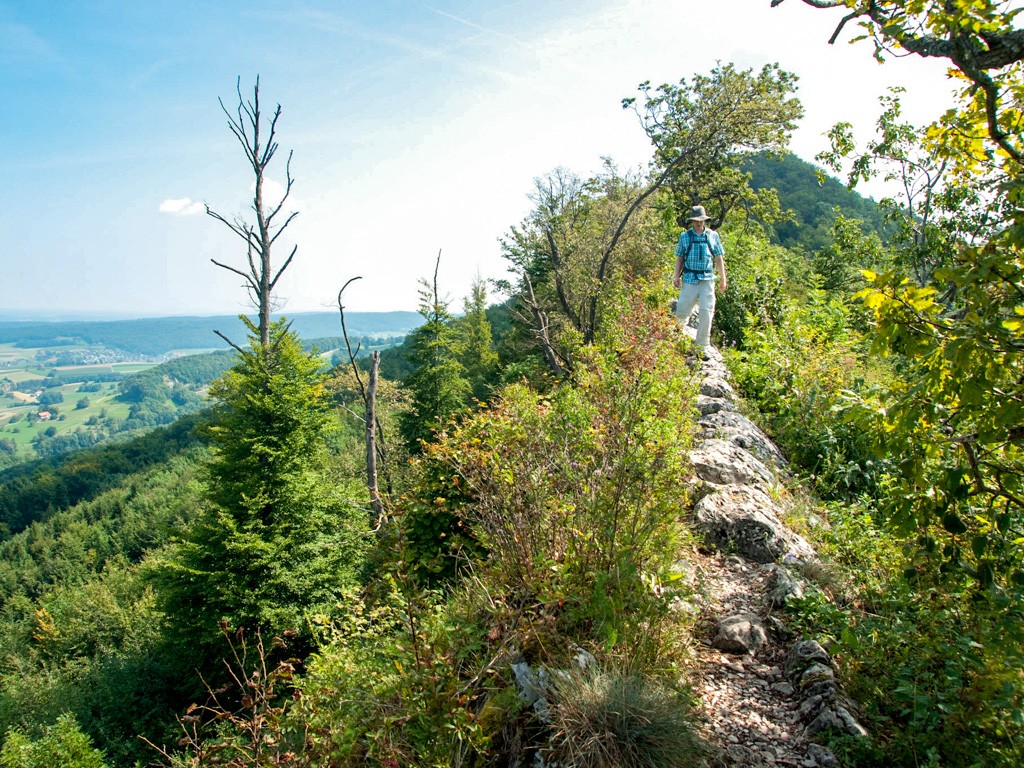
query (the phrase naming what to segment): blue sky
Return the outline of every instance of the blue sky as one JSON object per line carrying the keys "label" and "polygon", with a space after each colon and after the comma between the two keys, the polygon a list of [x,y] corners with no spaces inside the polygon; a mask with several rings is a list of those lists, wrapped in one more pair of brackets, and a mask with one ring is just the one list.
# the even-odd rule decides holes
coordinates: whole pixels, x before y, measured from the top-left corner
{"label": "blue sky", "polygon": [[229,217],[247,210],[251,177],[216,99],[234,108],[237,77],[248,95],[258,73],[265,105],[283,105],[277,133],[281,147],[271,178],[284,182],[283,160],[292,149],[293,205],[300,212],[289,232],[299,254],[278,288],[286,312],[328,309],[347,278],[364,277],[345,293],[349,310],[416,309],[418,279],[432,273],[434,257],[441,251],[440,282],[457,309],[474,275],[505,277],[498,238],[527,213],[532,179],[560,166],[588,175],[609,155],[624,169],[646,164],[651,150],[633,115],[619,106],[641,81],[664,82],[707,71],[720,59],[755,68],[776,61],[799,76],[807,116],[794,138],[793,149],[808,160],[826,145],[821,135],[835,120],[851,120],[866,138],[887,85],[907,84],[906,113],[918,122],[935,117],[948,102],[949,85],[940,64],[907,58],[877,66],[867,43],[826,45],[842,12],[818,12],[795,0],[771,10],[769,0],[550,0],[546,2],[234,2],[124,2],[112,0],[0,0],[0,138],[4,151],[0,207],[0,312],[9,317],[100,312],[124,315],[231,314],[248,308],[238,278],[210,264],[211,257],[241,266],[240,241],[200,210],[204,202]]}

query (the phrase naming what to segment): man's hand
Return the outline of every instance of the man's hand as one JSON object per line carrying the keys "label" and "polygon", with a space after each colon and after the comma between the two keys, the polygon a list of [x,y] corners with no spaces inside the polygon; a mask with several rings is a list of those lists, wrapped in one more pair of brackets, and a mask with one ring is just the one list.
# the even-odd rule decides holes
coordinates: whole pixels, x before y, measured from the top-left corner
{"label": "man's hand", "polygon": [[676,275],[673,280],[673,284],[674,288],[679,289],[680,287],[680,276]]}
{"label": "man's hand", "polygon": [[728,283],[726,277],[721,277],[719,285],[719,292],[725,292],[727,288]]}

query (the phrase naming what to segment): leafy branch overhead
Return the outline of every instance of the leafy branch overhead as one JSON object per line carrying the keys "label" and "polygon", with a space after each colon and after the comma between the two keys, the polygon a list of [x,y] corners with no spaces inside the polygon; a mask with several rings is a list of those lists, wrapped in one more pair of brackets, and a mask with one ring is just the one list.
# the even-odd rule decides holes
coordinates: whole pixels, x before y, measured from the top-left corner
{"label": "leafy branch overhead", "polygon": [[[1024,164],[1024,150],[1020,138],[1024,125],[1020,107],[1023,96],[1020,84],[1014,85],[998,75],[1002,70],[1013,69],[1019,74],[1024,54],[1024,29],[1015,28],[1015,21],[1023,9],[1017,2],[991,0],[802,0],[805,4],[821,9],[846,7],[851,10],[839,23],[829,42],[833,44],[847,22],[857,20],[864,33],[855,40],[870,38],[875,42],[875,55],[881,62],[884,53],[912,54],[927,58],[947,59],[968,85],[967,92],[979,94],[982,123],[990,138],[1018,164]],[[780,5],[784,0],[771,0],[772,8]]]}

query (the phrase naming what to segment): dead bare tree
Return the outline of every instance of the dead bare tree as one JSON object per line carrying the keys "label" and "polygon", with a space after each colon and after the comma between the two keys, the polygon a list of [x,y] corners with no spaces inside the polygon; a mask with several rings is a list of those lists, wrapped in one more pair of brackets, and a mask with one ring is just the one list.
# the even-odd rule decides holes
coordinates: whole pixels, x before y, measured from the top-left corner
{"label": "dead bare tree", "polygon": [[[211,258],[214,264],[242,277],[251,301],[258,311],[260,340],[264,348],[270,344],[270,317],[273,307],[273,291],[281,276],[290,264],[298,248],[294,246],[282,265],[274,272],[271,257],[272,246],[299,213],[294,211],[286,214],[283,221],[278,221],[291,190],[294,181],[290,173],[292,151],[288,156],[285,169],[286,182],[283,196],[277,203],[268,207],[264,200],[264,186],[267,170],[277,151],[276,129],[282,106],[277,105],[269,119],[261,112],[260,93],[260,80],[257,76],[251,100],[245,100],[240,89],[240,77],[236,85],[238,104],[234,113],[229,111],[222,100],[217,99],[228,120],[229,128],[242,147],[255,176],[255,185],[252,209],[255,215],[255,224],[236,214],[230,222],[226,217],[206,206],[206,213],[221,222],[246,243],[248,272]],[[219,331],[214,332],[237,349],[238,347]]]}
{"label": "dead bare tree", "polygon": [[380,351],[372,351],[367,384],[364,384],[357,360],[359,345],[353,350],[347,331],[342,298],[345,289],[353,282],[362,278],[358,276],[348,280],[338,293],[337,302],[342,330],[350,365],[353,371],[364,403],[364,414],[366,457],[366,480],[373,517],[372,523],[379,531],[386,520],[385,509],[378,482],[378,459],[388,478],[386,470],[386,452],[382,426],[376,414],[376,398],[380,360]]}

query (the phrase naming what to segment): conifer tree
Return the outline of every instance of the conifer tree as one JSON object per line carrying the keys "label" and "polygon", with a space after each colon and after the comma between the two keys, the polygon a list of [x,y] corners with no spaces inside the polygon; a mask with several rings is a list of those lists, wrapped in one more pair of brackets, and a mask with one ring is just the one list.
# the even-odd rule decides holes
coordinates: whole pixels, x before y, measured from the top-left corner
{"label": "conifer tree", "polygon": [[411,452],[418,452],[421,441],[427,440],[466,404],[470,389],[458,352],[458,338],[446,302],[439,297],[437,275],[440,253],[435,268],[433,283],[422,280],[420,313],[426,322],[411,334],[412,361],[415,368],[406,380],[406,385],[411,394],[412,408],[402,419],[401,432]]}
{"label": "conifer tree", "polygon": [[185,538],[172,549],[159,572],[163,608],[173,618],[172,631],[186,639],[204,638],[212,642],[219,634],[218,623],[277,632],[289,629],[305,630],[312,615],[330,613],[342,589],[355,581],[360,513],[341,498],[324,473],[329,412],[324,386],[325,374],[318,359],[304,352],[298,338],[281,319],[270,326],[270,345],[262,345],[258,327],[243,317],[250,332],[250,346],[240,354],[238,364],[213,385],[210,392],[219,404],[218,418],[209,429],[215,452],[209,464],[207,505]]}
{"label": "conifer tree", "polygon": [[471,287],[471,292],[464,302],[464,314],[459,323],[461,358],[471,390],[472,397],[481,401],[485,400],[494,381],[498,365],[498,356],[493,347],[492,327],[486,313],[487,290],[485,281],[478,274]]}

